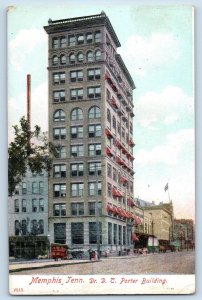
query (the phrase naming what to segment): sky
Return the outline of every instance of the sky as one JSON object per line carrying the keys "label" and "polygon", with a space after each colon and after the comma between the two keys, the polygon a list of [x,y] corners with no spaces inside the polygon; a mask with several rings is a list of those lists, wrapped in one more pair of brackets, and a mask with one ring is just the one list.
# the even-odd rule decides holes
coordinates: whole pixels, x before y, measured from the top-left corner
{"label": "sky", "polygon": [[113,3],[103,5],[80,3],[78,8],[78,0],[65,6],[18,7],[9,9],[8,18],[8,118],[9,142],[12,138],[12,125],[17,124],[22,115],[26,115],[26,74],[31,74],[32,78],[31,97],[31,117],[32,125],[39,124],[44,132],[48,130],[48,75],[47,71],[48,55],[47,35],[42,27],[48,24],[48,19],[58,19],[95,14],[99,14],[103,9],[109,18],[121,44],[119,51],[136,85],[133,95],[134,101],[134,140],[136,144],[134,151],[135,160],[134,165],[134,196],[149,201],[155,201],[156,204],[169,201],[168,192],[163,191],[165,186],[169,182],[169,193],[174,205],[174,214],[176,218],[195,218],[195,184],[194,155],[195,151],[194,146],[195,141],[194,124],[194,91],[193,50],[193,12],[191,6],[186,5],[158,6],[137,6],[130,3],[120,4],[118,0],[115,7]]}

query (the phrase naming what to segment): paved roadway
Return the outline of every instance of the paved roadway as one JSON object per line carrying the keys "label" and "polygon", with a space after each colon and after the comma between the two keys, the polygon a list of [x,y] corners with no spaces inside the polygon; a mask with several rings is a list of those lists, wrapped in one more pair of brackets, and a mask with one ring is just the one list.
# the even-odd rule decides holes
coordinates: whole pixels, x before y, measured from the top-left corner
{"label": "paved roadway", "polygon": [[44,268],[32,270],[27,270],[11,273],[18,275],[32,275],[37,274],[52,275],[52,274],[56,275],[77,274],[81,275],[100,274],[112,274],[116,275],[121,274],[183,274],[194,274],[195,270],[194,265],[195,255],[194,251],[184,251],[182,252],[174,252],[158,254],[150,254],[146,256],[135,256],[119,258],[109,258],[103,259],[99,262],[80,264],[67,265],[56,267]]}

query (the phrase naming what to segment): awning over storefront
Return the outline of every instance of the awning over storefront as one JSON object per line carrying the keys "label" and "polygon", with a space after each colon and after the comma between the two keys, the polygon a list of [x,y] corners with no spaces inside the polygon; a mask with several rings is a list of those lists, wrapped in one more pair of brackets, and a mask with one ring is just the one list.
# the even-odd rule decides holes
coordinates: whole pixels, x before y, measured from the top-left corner
{"label": "awning over storefront", "polygon": [[139,241],[139,240],[136,234],[134,233],[132,233],[131,236],[132,241]]}

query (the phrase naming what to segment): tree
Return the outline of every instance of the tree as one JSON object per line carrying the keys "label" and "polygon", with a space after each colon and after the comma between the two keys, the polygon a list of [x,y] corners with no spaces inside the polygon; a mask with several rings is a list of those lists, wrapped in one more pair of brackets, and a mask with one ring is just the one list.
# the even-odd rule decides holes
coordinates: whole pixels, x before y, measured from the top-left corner
{"label": "tree", "polygon": [[32,172],[36,173],[40,173],[45,169],[49,174],[52,167],[52,163],[57,153],[57,148],[53,144],[48,141],[48,137],[43,133],[42,134],[40,128],[37,124],[32,132],[31,128],[24,116],[20,120],[20,125],[13,126],[14,130],[14,141],[10,143],[8,150],[8,190],[10,197],[14,191],[16,186],[21,182],[26,173],[28,166]]}

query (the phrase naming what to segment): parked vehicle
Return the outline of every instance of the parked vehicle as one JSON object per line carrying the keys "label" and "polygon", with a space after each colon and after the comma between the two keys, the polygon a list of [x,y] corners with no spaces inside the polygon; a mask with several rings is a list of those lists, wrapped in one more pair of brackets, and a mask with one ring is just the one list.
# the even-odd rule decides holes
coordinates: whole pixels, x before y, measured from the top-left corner
{"label": "parked vehicle", "polygon": [[61,259],[68,259],[68,246],[64,244],[55,243],[51,243],[50,248],[50,258],[57,260],[59,259],[63,260]]}

